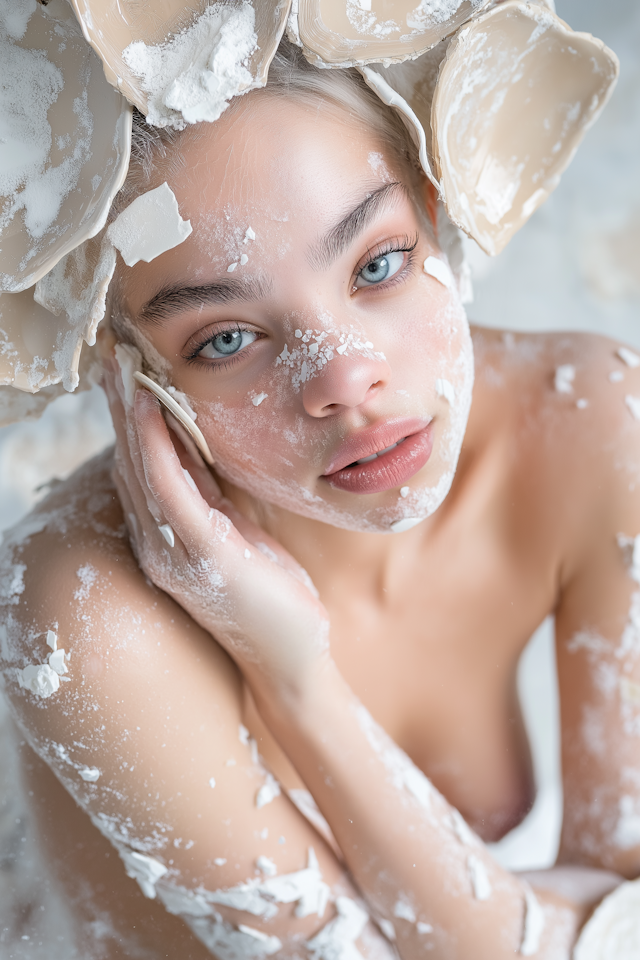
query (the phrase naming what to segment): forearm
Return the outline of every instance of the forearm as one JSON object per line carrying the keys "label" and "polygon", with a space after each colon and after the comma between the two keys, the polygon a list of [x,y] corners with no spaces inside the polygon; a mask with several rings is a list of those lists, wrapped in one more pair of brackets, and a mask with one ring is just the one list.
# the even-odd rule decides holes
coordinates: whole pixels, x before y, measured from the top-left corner
{"label": "forearm", "polygon": [[[377,918],[393,924],[399,953],[406,960],[422,955],[425,948],[436,950],[433,956],[480,960],[499,960],[520,953],[568,958],[584,911],[551,892],[539,892],[534,899],[529,885],[500,867],[455,811],[370,717],[355,698],[333,664],[329,661],[309,689],[295,696],[266,699],[258,689],[255,693],[263,716],[307,784],[335,834],[351,872]],[[536,923],[543,927],[536,936]]]}

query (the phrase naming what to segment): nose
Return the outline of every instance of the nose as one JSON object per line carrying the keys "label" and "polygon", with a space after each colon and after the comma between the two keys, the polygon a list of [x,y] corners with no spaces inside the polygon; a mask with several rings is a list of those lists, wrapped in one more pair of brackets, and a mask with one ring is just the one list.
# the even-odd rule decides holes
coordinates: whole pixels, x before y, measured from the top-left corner
{"label": "nose", "polygon": [[319,418],[330,416],[347,409],[359,406],[388,384],[392,372],[386,360],[359,355],[335,357],[326,364],[319,373],[302,385],[302,398],[305,411],[311,416]]}

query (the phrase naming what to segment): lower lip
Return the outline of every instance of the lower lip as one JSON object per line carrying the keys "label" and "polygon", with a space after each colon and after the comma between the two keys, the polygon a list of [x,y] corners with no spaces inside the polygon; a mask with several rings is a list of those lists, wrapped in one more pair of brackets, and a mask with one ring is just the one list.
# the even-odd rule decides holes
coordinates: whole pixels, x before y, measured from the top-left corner
{"label": "lower lip", "polygon": [[370,462],[345,468],[323,477],[334,488],[357,494],[373,494],[387,491],[405,483],[419,471],[428,461],[432,451],[433,443],[431,423],[426,428],[409,436],[401,443],[390,451]]}

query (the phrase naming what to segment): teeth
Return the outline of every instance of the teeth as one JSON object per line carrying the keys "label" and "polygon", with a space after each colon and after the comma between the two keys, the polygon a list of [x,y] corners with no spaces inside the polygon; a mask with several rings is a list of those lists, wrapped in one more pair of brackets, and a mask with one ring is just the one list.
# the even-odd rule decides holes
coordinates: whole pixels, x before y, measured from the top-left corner
{"label": "teeth", "polygon": [[367,457],[357,460],[354,465],[359,465],[368,463],[385,454],[396,447],[403,442],[407,438],[403,438],[395,443]]}

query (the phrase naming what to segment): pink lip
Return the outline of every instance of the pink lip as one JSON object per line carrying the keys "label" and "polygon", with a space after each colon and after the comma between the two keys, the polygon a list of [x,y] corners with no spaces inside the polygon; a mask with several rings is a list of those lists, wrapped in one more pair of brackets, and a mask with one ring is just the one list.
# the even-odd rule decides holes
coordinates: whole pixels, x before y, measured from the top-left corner
{"label": "pink lip", "polygon": [[[367,429],[346,440],[324,474],[324,479],[334,487],[351,493],[370,494],[382,492],[404,484],[426,464],[431,454],[433,443],[431,423],[415,419],[393,421]],[[356,461],[367,457],[399,441],[404,437],[403,443],[368,463],[351,466]]]}

